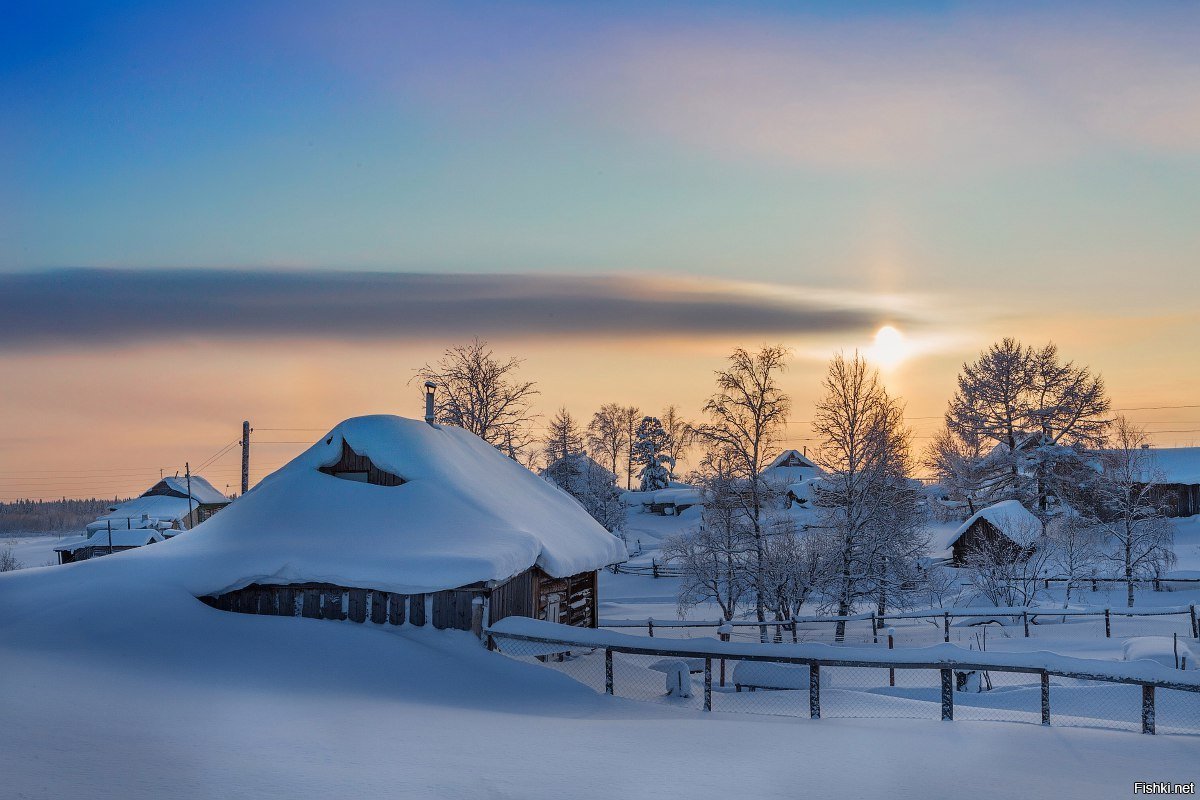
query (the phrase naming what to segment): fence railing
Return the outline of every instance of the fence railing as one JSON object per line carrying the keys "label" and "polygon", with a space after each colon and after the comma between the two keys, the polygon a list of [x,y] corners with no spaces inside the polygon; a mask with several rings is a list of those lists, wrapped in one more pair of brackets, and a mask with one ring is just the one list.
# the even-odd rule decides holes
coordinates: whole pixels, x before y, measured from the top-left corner
{"label": "fence railing", "polygon": [[[946,643],[918,650],[886,650],[816,644],[786,645],[718,641],[713,639],[665,640],[510,617],[488,628],[489,643],[510,657],[530,660],[567,674],[599,692],[700,710],[824,717],[968,719],[1140,730],[1144,733],[1200,734],[1200,672],[1173,670],[1153,662],[1111,662],[1038,653],[970,652]],[[691,675],[701,674],[701,690],[693,687]]]}
{"label": "fence railing", "polygon": [[614,629],[644,628],[649,636],[654,637],[657,630],[677,628],[706,628],[757,629],[759,641],[799,643],[801,626],[842,625],[843,638],[848,623],[865,623],[870,625],[870,637],[873,643],[879,643],[883,631],[891,624],[901,621],[924,621],[941,627],[943,642],[951,642],[951,625],[960,620],[978,623],[1003,620],[1022,627],[1024,638],[1030,638],[1031,627],[1046,621],[1073,619],[1104,618],[1104,638],[1113,638],[1113,618],[1179,617],[1175,632],[1194,639],[1200,639],[1200,618],[1195,604],[1182,606],[1134,608],[1122,607],[1052,608],[1041,606],[1019,607],[984,607],[892,612],[882,615],[871,613],[842,616],[804,616],[783,620],[731,620],[626,619],[600,618],[598,627]]}

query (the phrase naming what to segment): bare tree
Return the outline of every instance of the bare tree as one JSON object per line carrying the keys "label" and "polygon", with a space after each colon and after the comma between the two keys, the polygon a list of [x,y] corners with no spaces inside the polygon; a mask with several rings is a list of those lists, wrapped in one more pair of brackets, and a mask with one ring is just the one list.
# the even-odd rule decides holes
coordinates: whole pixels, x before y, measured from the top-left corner
{"label": "bare tree", "polygon": [[[917,562],[927,545],[919,526],[918,495],[910,484],[910,433],[903,423],[903,408],[880,383],[878,373],[857,353],[850,359],[838,353],[830,363],[823,385],[826,395],[818,402],[813,427],[820,441],[815,460],[826,473],[815,494],[815,504],[821,510],[830,561],[826,569],[829,594],[839,616],[849,615],[860,599],[873,598],[883,614],[889,602],[897,599],[901,588],[915,579]],[[838,622],[836,634],[839,641],[844,637],[845,622]]]}
{"label": "bare tree", "polygon": [[1072,591],[1086,580],[1095,577],[1098,565],[1103,557],[1103,535],[1095,520],[1078,515],[1070,515],[1052,521],[1046,528],[1046,540],[1050,551],[1047,567],[1065,580],[1064,608],[1069,607]]}
{"label": "bare tree", "polygon": [[583,452],[583,434],[577,422],[565,407],[561,407],[549,422],[543,448],[543,454],[547,467],[562,458]]}
{"label": "bare tree", "polygon": [[[765,582],[765,536],[762,517],[769,489],[760,475],[770,463],[790,410],[790,398],[778,384],[779,373],[786,367],[787,350],[782,346],[764,346],[754,355],[739,347],[728,359],[729,366],[716,372],[717,390],[704,406],[708,421],[696,427],[697,437],[709,448],[710,456],[722,460],[745,488],[746,512],[753,536],[755,551],[755,601],[757,620],[765,622],[768,597]],[[759,630],[765,638],[765,627]]]}
{"label": "bare tree", "polygon": [[5,548],[0,551],[0,572],[16,571],[24,567],[23,563],[16,559],[13,548]]}
{"label": "bare tree", "polygon": [[622,453],[626,452],[630,443],[626,426],[626,415],[623,407],[615,403],[607,403],[595,412],[587,428],[587,436],[589,447],[594,457],[608,465],[613,475],[618,475],[618,463]]}
{"label": "bare tree", "polygon": [[636,459],[636,454],[633,446],[636,439],[637,432],[643,418],[641,411],[637,406],[620,406],[619,417],[625,448],[626,457],[625,461],[627,482],[627,489],[632,489],[632,480]]}
{"label": "bare tree", "polygon": [[691,422],[683,418],[675,405],[670,405],[664,410],[660,420],[668,436],[667,453],[675,464],[682,462],[695,440],[694,426]]}
{"label": "bare tree", "polygon": [[783,514],[769,518],[767,525],[769,532],[766,540],[765,583],[772,610],[777,620],[790,620],[798,616],[803,606],[819,592],[822,584],[823,566],[827,560],[822,550],[825,541],[820,537],[798,534],[794,520]]}
{"label": "bare tree", "polygon": [[437,362],[424,365],[415,371],[414,380],[431,381],[437,385],[435,400],[435,416],[439,422],[465,428],[516,460],[534,440],[529,425],[533,418],[529,405],[538,391],[533,382],[519,380],[517,373],[523,361],[514,357],[504,361],[497,360],[486,342],[477,338],[469,343],[448,348]]}
{"label": "bare tree", "polygon": [[988,475],[983,463],[984,453],[978,436],[969,433],[965,436],[947,427],[943,427],[934,436],[925,453],[924,464],[936,477],[937,481],[946,491],[950,500],[966,504],[969,516],[977,512],[988,495]]}
{"label": "bare tree", "polygon": [[699,530],[667,539],[662,549],[663,557],[680,567],[682,577],[679,588],[678,603],[680,616],[699,603],[712,601],[717,604],[725,620],[733,619],[746,596],[754,592],[755,544],[752,529],[744,512],[737,484],[738,480],[727,461],[713,458],[707,462],[695,479],[705,497]]}
{"label": "bare tree", "polygon": [[1108,540],[1104,559],[1117,567],[1126,584],[1128,607],[1134,606],[1134,586],[1136,580],[1159,575],[1174,564],[1173,530],[1156,501],[1154,489],[1160,478],[1155,472],[1146,440],[1146,431],[1119,415],[1114,424],[1109,445],[1100,455],[1100,472],[1090,483],[1089,489]]}
{"label": "bare tree", "polygon": [[988,472],[982,483],[991,501],[1014,498],[1030,504],[1046,524],[1050,497],[1078,482],[1085,468],[1084,452],[1098,444],[1108,423],[1105,417],[1110,408],[1102,378],[1086,368],[1062,361],[1053,342],[1037,350],[1008,337],[981,353],[976,361],[964,364],[958,379],[958,388],[946,414],[946,426],[964,441],[999,445],[978,462]]}

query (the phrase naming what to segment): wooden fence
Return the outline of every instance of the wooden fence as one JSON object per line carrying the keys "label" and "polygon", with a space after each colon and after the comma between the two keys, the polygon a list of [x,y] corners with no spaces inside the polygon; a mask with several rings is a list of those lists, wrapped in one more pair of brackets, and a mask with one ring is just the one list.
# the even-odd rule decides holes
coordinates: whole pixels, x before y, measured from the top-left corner
{"label": "wooden fence", "polygon": [[[1145,734],[1156,734],[1156,691],[1166,689],[1200,694],[1200,683],[1114,674],[1110,671],[1060,667],[1051,662],[1038,666],[1007,663],[1002,659],[987,658],[985,653],[971,652],[968,660],[950,659],[922,661],[885,655],[877,657],[811,657],[756,651],[754,645],[738,647],[719,642],[700,642],[691,639],[673,647],[648,639],[639,643],[608,641],[583,634],[577,637],[539,634],[510,630],[501,622],[500,626],[487,629],[488,645],[513,655],[522,655],[519,645],[514,648],[510,643],[525,643],[567,651],[573,649],[603,649],[605,664],[605,693],[616,694],[613,665],[613,653],[695,660],[703,658],[703,709],[712,711],[713,662],[729,660],[776,663],[809,667],[808,706],[810,719],[821,718],[821,669],[835,667],[871,668],[894,670],[934,670],[940,673],[941,718],[946,721],[954,720],[955,671],[1007,672],[1040,676],[1041,698],[1041,724],[1051,725],[1051,676],[1141,687],[1141,731]],[[621,639],[630,640],[638,638],[619,635]]]}

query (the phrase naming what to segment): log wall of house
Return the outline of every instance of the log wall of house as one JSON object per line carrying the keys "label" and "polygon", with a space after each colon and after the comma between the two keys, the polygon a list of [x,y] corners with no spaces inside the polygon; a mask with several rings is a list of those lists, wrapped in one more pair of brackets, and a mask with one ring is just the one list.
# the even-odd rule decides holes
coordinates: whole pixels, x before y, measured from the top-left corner
{"label": "log wall of house", "polygon": [[367,484],[383,486],[398,486],[405,483],[404,479],[392,473],[379,469],[367,456],[358,454],[343,440],[341,459],[333,465],[320,467],[321,472],[331,475],[341,472],[367,472]]}
{"label": "log wall of house", "polygon": [[214,608],[231,612],[385,624],[423,626],[430,623],[436,629],[472,630],[474,598],[488,598],[490,623],[511,615],[546,619],[551,599],[557,595],[559,612],[553,621],[583,627],[595,627],[597,623],[597,572],[587,572],[561,579],[551,578],[535,567],[489,590],[481,584],[426,594],[404,594],[318,583],[279,585],[255,584],[216,596],[203,596],[198,599]]}

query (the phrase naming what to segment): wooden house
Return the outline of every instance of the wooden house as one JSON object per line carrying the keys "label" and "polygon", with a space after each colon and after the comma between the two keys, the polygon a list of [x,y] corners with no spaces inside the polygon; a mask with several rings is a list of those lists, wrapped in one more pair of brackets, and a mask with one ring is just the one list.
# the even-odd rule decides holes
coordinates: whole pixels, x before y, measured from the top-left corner
{"label": "wooden house", "polygon": [[169,476],[162,479],[136,498],[109,507],[105,514],[85,526],[88,535],[109,529],[121,529],[152,528],[169,531],[187,530],[194,527],[228,506],[232,501],[199,474],[189,476]]}
{"label": "wooden house", "polygon": [[1041,534],[1042,527],[1040,520],[1015,500],[1009,500],[985,508],[973,515],[960,526],[945,543],[952,553],[951,559],[954,566],[959,567],[966,565],[972,552],[977,549],[999,547],[1009,549],[1013,558],[1018,559],[1025,556]]}
{"label": "wooden house", "polygon": [[307,451],[240,498],[237,504],[192,534],[172,543],[225,554],[228,543],[237,541],[236,557],[208,560],[207,591],[197,592],[200,599],[217,609],[240,612],[475,630],[508,616],[525,616],[564,624],[595,627],[598,614],[598,570],[627,558],[622,542],[593,520],[572,498],[464,429],[387,416],[347,419]]}
{"label": "wooden house", "polygon": [[60,565],[85,560],[163,541],[165,537],[160,531],[150,528],[132,528],[134,529],[98,530],[80,541],[54,547]]}

